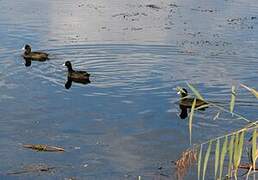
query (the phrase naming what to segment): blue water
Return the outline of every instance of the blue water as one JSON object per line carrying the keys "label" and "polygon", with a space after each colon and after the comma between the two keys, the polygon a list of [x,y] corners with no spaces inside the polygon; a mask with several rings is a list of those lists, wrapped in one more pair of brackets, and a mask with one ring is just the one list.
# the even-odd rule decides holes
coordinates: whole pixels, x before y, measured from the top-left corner
{"label": "blue water", "polygon": [[[38,0],[14,1],[0,0],[0,35],[1,39],[0,48],[0,158],[0,179],[68,179],[72,177],[79,179],[136,179],[140,176],[144,179],[174,179],[174,167],[173,163],[189,145],[188,121],[179,119],[180,110],[176,102],[179,98],[176,93],[176,86],[186,87],[186,81],[192,84],[209,100],[214,101],[229,108],[231,86],[241,83],[257,89],[258,28],[258,7],[256,1],[197,1],[187,0],[174,2],[177,6],[170,5],[170,1],[153,1],[160,9],[147,8],[148,1],[57,1],[42,1]],[[242,127],[246,122],[237,120],[222,112],[219,119],[212,120],[219,111],[215,108],[210,108],[205,111],[196,112],[193,124],[193,142],[198,143]],[[252,121],[257,118],[257,101],[243,88],[239,88],[235,110]],[[62,65],[67,59],[71,61],[75,69],[86,70],[91,74],[91,83],[86,85],[73,83],[70,89],[65,89],[67,71]],[[25,67],[21,48],[28,43],[35,50],[47,51],[50,55],[50,60],[45,62],[32,62],[31,67]],[[22,144],[45,144],[63,147],[66,152],[60,153],[37,152],[22,148]],[[30,165],[42,163],[55,168],[52,172],[32,172],[15,175],[7,175],[7,173],[20,171]],[[193,170],[186,178],[192,179],[197,175]]]}

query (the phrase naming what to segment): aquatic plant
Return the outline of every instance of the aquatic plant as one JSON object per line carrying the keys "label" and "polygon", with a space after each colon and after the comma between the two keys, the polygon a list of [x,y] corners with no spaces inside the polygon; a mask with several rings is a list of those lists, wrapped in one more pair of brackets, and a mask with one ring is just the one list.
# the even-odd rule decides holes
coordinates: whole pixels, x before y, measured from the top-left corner
{"label": "aquatic plant", "polygon": [[[205,179],[209,160],[214,155],[214,179],[230,179],[232,178],[237,179],[240,175],[241,177],[245,176],[246,180],[252,174],[255,180],[256,165],[256,161],[258,157],[257,142],[257,137],[258,121],[252,121],[237,113],[234,110],[236,95],[236,87],[232,85],[231,94],[231,100],[229,104],[229,109],[226,108],[205,100],[201,95],[196,88],[194,88],[191,84],[187,83],[188,87],[191,89],[195,96],[195,101],[197,97],[208,103],[208,105],[217,108],[221,111],[228,113],[230,113],[238,119],[248,122],[248,124],[240,129],[234,131],[215,138],[210,139],[202,143],[195,145],[191,148],[183,152],[179,159],[175,162],[176,170],[176,174],[178,179],[182,179],[188,171],[189,167],[194,165],[197,161],[197,170],[198,180],[202,179],[203,180]],[[192,142],[192,124],[194,115],[194,111],[200,108],[195,108],[194,100],[190,113],[189,118],[189,130],[190,146]],[[254,89],[242,84],[239,85],[252,93],[258,99],[258,92]],[[246,147],[247,151],[248,157],[250,162],[245,163],[241,162],[243,155],[243,151]],[[239,174],[239,169],[247,170],[244,174]],[[246,136],[247,133],[252,135],[250,139],[246,141],[247,137]],[[215,154],[210,154],[213,152]]]}
{"label": "aquatic plant", "polygon": [[177,179],[183,179],[183,178],[187,172],[188,168],[197,160],[197,152],[195,148],[191,149],[189,149],[185,151],[182,153],[180,158],[175,162],[176,168],[176,173]]}

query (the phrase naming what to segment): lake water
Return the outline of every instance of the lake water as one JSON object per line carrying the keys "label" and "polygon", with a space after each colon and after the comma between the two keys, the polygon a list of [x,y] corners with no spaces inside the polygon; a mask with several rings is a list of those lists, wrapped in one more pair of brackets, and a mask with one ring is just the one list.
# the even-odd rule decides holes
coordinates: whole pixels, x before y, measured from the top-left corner
{"label": "lake water", "polygon": [[[68,179],[72,177],[79,179],[137,179],[139,175],[143,179],[174,179],[174,162],[189,145],[188,121],[179,118],[180,111],[177,102],[179,98],[176,92],[176,86],[187,87],[186,82],[193,84],[208,100],[214,101],[227,107],[230,101],[231,86],[241,83],[258,89],[257,77],[258,71],[258,3],[254,0],[246,1],[242,0],[208,1],[202,0],[164,1],[90,0],[71,1],[65,0],[28,0],[22,1],[0,0],[0,35],[1,39],[0,48],[0,158],[0,179]],[[193,122],[193,143],[200,143],[212,137],[220,136],[243,126],[246,122],[234,118],[223,112],[217,120],[212,120],[219,111],[215,108],[210,108],[196,113]],[[239,88],[235,110],[251,120],[257,119],[257,102],[244,88]],[[86,85],[73,83],[70,89],[65,88],[67,69],[61,65],[67,60],[71,61],[75,69],[86,70],[91,74],[91,83]],[[50,53],[50,60],[45,62],[32,62],[31,66],[25,67],[21,49],[26,44],[30,44],[34,50],[41,50]],[[63,147],[66,151],[62,153],[36,152],[22,147],[22,144],[45,144]],[[20,171],[32,164],[41,164],[56,168],[50,172],[32,172],[15,175],[7,175],[7,173]],[[185,179],[196,179],[196,171],[191,171]],[[148,6],[153,3],[157,8]]]}

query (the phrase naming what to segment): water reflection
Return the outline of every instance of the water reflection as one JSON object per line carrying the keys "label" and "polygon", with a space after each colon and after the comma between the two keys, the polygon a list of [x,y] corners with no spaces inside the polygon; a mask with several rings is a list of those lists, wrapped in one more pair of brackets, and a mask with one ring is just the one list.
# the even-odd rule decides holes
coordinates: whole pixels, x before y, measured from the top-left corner
{"label": "water reflection", "polygon": [[66,80],[65,87],[66,89],[70,89],[70,87],[71,87],[73,82],[82,84],[86,84],[85,85],[90,83],[92,82],[88,79],[73,79],[69,77],[67,77],[67,82]]}
{"label": "water reflection", "polygon": [[25,65],[24,63],[25,67],[27,67],[31,66],[31,60],[29,59],[24,59],[25,61]]}
{"label": "water reflection", "polygon": [[180,105],[179,104],[179,109],[180,107],[181,111],[180,115],[179,115],[181,119],[184,119],[188,117],[188,112],[187,107]]}
{"label": "water reflection", "polygon": [[[179,104],[179,107],[181,111],[179,116],[180,116],[181,119],[184,119],[188,117],[188,109],[190,112],[190,108]],[[206,109],[207,108],[209,107],[202,107],[204,108],[200,108],[197,110],[201,111],[205,111]]]}

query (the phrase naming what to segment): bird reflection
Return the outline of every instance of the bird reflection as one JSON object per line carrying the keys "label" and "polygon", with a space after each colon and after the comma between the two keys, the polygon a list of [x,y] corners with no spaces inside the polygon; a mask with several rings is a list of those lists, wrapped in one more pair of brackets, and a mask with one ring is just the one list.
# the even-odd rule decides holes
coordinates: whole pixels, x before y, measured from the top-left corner
{"label": "bird reflection", "polygon": [[67,77],[67,80],[65,84],[65,88],[68,89],[71,87],[73,82],[83,84],[88,84],[92,82],[88,79],[82,79],[84,80],[79,79],[81,80],[75,79],[74,79]]}
{"label": "bird reflection", "polygon": [[179,106],[181,110],[181,111],[180,115],[179,115],[181,119],[184,119],[188,117],[188,114],[187,107],[180,105]]}
{"label": "bird reflection", "polygon": [[31,66],[31,60],[29,59],[25,59],[25,64],[23,64],[27,67]]}

